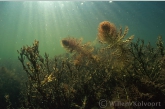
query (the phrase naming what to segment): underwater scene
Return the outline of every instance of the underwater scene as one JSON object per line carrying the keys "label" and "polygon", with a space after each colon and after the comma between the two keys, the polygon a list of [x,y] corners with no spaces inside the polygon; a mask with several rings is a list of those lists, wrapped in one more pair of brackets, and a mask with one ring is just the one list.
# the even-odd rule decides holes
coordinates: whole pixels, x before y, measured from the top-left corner
{"label": "underwater scene", "polygon": [[21,1],[17,2],[11,1],[1,1],[0,4],[0,109],[103,109],[165,109],[165,50],[164,46],[165,36],[165,2],[147,1]]}

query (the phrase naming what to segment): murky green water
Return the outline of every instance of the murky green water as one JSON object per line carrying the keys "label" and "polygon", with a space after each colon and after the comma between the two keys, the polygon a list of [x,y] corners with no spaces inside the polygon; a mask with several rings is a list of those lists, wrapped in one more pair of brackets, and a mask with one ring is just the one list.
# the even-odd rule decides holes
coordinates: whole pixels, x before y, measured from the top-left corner
{"label": "murky green water", "polygon": [[111,2],[106,1],[104,2],[87,2],[77,1],[79,2],[71,1],[66,2],[64,1],[57,1],[59,2],[51,1],[39,1],[35,2],[0,2],[0,61],[5,60],[12,59],[16,60],[18,55],[16,50],[20,49],[23,45],[31,45],[34,40],[39,40],[40,44],[40,50],[43,55],[46,51],[52,58],[54,55],[58,55],[65,52],[63,48],[61,47],[60,40],[68,36],[72,36],[78,38],[83,37],[84,41],[93,41],[97,36],[97,30],[98,24],[102,21],[107,20],[114,23],[118,28],[128,26],[129,28],[129,32],[128,36],[134,34],[135,38],[141,38],[147,41],[154,43],[158,35],[162,35],[164,40],[165,33],[164,29],[165,21],[165,10],[164,8],[165,2],[119,2],[115,1]]}
{"label": "murky green water", "polygon": [[[162,109],[165,107],[164,102],[165,104],[164,67],[164,47],[161,38],[159,38],[157,46],[152,49],[156,42],[159,35],[161,35],[163,40],[165,40],[165,7],[165,2],[137,2],[101,1],[44,1],[3,2],[0,2],[0,108],[3,109],[9,108],[22,109],[29,108],[52,109],[56,108],[61,109],[78,109],[76,108],[88,109],[96,107],[101,108],[100,103],[104,106],[108,106],[106,101],[100,102],[100,100],[114,100],[111,102],[118,100],[124,100],[125,102],[132,101],[160,103],[159,107],[149,106],[153,109],[158,108]],[[107,43],[109,45],[99,44],[103,47],[91,46],[89,45],[95,43],[98,35],[98,25],[102,22],[99,28],[99,40]],[[133,41],[135,41],[139,38],[144,40],[145,44],[143,46],[143,41],[129,45],[132,37],[128,40],[127,40],[131,35],[135,36]],[[122,39],[123,34],[128,32],[124,31],[126,26],[130,27],[126,39]],[[63,54],[67,52],[66,49],[72,52],[73,55],[67,54],[58,57],[57,55]],[[123,33],[118,33],[113,23],[119,31],[120,26],[123,28]],[[26,46],[31,46],[35,39],[36,41],[33,47],[24,47],[24,49],[20,50],[21,47]],[[89,41],[92,43],[81,44],[79,38],[83,38],[83,42],[87,42]],[[152,47],[146,45],[147,41],[151,42]],[[44,55],[45,51],[50,57]],[[38,42],[39,40],[39,54],[38,51]],[[61,44],[61,39],[63,44],[64,49]],[[65,38],[69,36],[74,38]],[[56,59],[52,57],[57,56]]]}

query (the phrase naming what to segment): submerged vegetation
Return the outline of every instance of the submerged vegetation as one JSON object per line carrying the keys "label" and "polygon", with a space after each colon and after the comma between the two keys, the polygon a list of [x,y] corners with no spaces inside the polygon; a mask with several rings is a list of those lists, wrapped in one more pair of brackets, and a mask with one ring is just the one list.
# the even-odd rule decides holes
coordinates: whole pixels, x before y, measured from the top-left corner
{"label": "submerged vegetation", "polygon": [[[165,59],[164,52],[165,52],[162,39],[159,36],[158,38],[156,47],[152,47],[149,43],[145,44],[143,40],[138,39],[138,40],[132,43],[133,35],[126,39],[125,37],[128,31],[128,27],[125,27],[124,34],[121,27],[118,31],[115,26],[115,25],[108,21],[104,21],[99,24],[98,29],[97,46],[93,45],[89,42],[83,44],[82,39],[78,39],[71,37],[64,38],[61,42],[62,46],[69,52],[69,56],[64,54],[59,56],[55,56],[52,60],[46,52],[44,56],[40,56],[39,49],[39,41],[35,40],[32,46],[23,46],[19,51],[18,49],[19,56],[18,58],[22,65],[24,70],[26,73],[28,78],[26,82],[26,86],[21,94],[22,96],[20,108],[23,109],[97,109],[101,108],[99,102],[102,98],[108,101],[114,101],[114,105],[106,104],[106,108],[123,109],[127,108],[131,109],[136,108],[154,109],[161,108],[165,107]],[[137,106],[132,104],[125,106],[119,106],[115,105],[118,101],[125,102],[160,102],[160,105],[148,106]]]}
{"label": "submerged vegetation", "polygon": [[21,82],[24,82],[20,80],[22,79],[17,77],[19,76],[17,76],[15,70],[10,70],[5,67],[1,67],[0,70],[0,108],[3,109],[10,109],[19,107],[20,105],[19,106],[20,102],[18,101],[20,101],[22,97],[21,96]]}

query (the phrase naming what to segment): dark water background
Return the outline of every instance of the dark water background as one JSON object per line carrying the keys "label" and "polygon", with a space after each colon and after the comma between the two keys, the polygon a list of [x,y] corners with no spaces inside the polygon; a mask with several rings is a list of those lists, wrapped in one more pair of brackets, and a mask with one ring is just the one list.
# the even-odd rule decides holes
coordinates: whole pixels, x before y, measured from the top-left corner
{"label": "dark water background", "polygon": [[146,2],[142,1],[136,2],[123,2],[115,1],[111,2],[107,1],[95,1],[91,2],[87,1],[86,2],[78,1],[39,1],[33,2],[29,1],[19,2],[15,2],[1,1],[0,4],[0,63],[7,62],[7,63],[14,62],[17,58],[18,54],[17,51],[24,45],[31,45],[35,39],[40,41],[40,51],[42,56],[46,52],[52,57],[55,55],[63,54],[66,51],[61,47],[60,40],[68,36],[72,36],[78,38],[83,37],[84,41],[94,41],[97,36],[97,28],[99,23],[105,20],[107,20],[115,24],[117,28],[122,27],[129,26],[129,32],[127,36],[128,37],[133,34],[135,35],[135,40],[138,38],[144,39],[147,43],[149,41],[154,45],[158,35],[162,35],[163,39],[165,39],[165,7],[165,2]]}

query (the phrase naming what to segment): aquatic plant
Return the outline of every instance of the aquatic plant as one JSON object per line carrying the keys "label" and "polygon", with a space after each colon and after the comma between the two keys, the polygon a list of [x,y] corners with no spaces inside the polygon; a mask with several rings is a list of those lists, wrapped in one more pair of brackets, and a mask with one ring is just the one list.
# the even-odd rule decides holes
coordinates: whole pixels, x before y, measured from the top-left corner
{"label": "aquatic plant", "polygon": [[133,38],[134,36],[129,37],[128,39],[124,40],[122,39],[127,35],[128,29],[128,27],[125,28],[124,33],[123,35],[122,32],[122,28],[119,29],[119,33],[117,30],[114,24],[108,21],[104,21],[100,23],[98,27],[98,40],[103,43],[107,43],[111,45],[130,42]]}
{"label": "aquatic plant", "polygon": [[78,65],[82,63],[84,57],[85,58],[86,58],[96,62],[97,60],[98,62],[97,57],[97,56],[91,53],[94,51],[94,47],[92,47],[90,42],[84,43],[86,44],[82,44],[82,37],[81,39],[71,38],[73,37],[68,37],[63,39],[62,39],[61,43],[63,47],[71,53],[75,53],[74,56],[75,58],[73,62],[75,65]]}
{"label": "aquatic plant", "polygon": [[98,29],[98,37],[100,41],[110,43],[114,41],[115,39],[116,41],[117,35],[117,30],[114,24],[108,21],[104,21],[100,23]]}
{"label": "aquatic plant", "polygon": [[3,109],[7,108],[8,109],[16,108],[20,106],[20,101],[19,101],[21,97],[21,83],[20,78],[17,77],[19,76],[17,76],[15,71],[13,70],[11,70],[5,67],[0,67],[0,107]]}
{"label": "aquatic plant", "polygon": [[[136,76],[134,78],[138,79],[134,85],[137,85],[138,89],[140,93],[139,92],[139,96],[142,97],[138,99],[144,99],[145,97],[146,101],[148,99],[152,101],[161,101],[163,105],[165,102],[161,99],[165,97],[165,84],[164,80],[165,76],[164,73],[165,69],[163,66],[165,65],[164,54],[165,51],[163,46],[163,42],[160,36],[159,35],[157,42],[157,46],[158,47],[154,48],[148,42],[148,45],[144,45],[144,40],[137,40],[137,42],[136,43],[132,43],[131,46],[130,52],[131,52],[133,59],[129,69],[132,69],[133,71],[130,70],[129,72],[133,72],[133,74],[131,74]],[[147,94],[143,94],[146,93],[147,91]]]}
{"label": "aquatic plant", "polygon": [[[123,34],[121,27],[118,33],[116,27],[107,21],[100,24],[99,32],[101,41],[105,41],[107,43],[103,43],[98,47],[92,46],[89,42],[82,45],[82,40],[70,37],[65,38],[61,40],[61,45],[69,52],[65,55],[56,56],[52,59],[49,59],[49,55],[45,53],[44,57],[41,56],[39,52],[39,41],[35,40],[32,46],[25,46],[18,51],[19,55],[18,59],[19,59],[22,65],[28,76],[28,80],[26,84],[27,91],[24,94],[25,97],[22,103],[22,107],[27,108],[36,109],[34,108],[49,109],[59,108],[76,109],[83,109],[100,108],[98,103],[100,99],[105,99],[111,101],[116,101],[116,100],[125,102],[128,101],[160,101],[164,107],[165,101],[165,97],[164,74],[165,70],[163,66],[164,66],[164,52],[165,52],[163,44],[160,36],[158,39],[157,48],[153,48],[150,44],[146,45],[145,46],[144,41],[139,39],[137,42],[131,42],[134,36],[128,37],[130,38],[124,40],[124,38],[127,34],[128,30],[127,26]],[[132,106],[127,107],[119,107],[122,108],[135,108]],[[68,56],[69,53],[73,55]],[[118,107],[112,106],[114,108]],[[163,98],[159,97],[162,96]]]}
{"label": "aquatic plant", "polygon": [[[165,50],[164,51],[163,43],[161,37],[158,37],[157,43],[157,47],[156,48],[152,47],[149,42],[146,46],[144,43],[144,40],[142,40],[138,39],[136,42],[132,42],[130,46],[130,59],[133,61],[129,61],[129,65],[122,70],[120,74],[115,77],[119,80],[117,81],[117,86],[114,91],[114,93],[116,97],[112,98],[115,100],[125,101],[129,101],[142,102],[140,101],[147,102],[160,102],[162,106],[156,106],[152,108],[160,108],[160,109],[165,107],[164,102],[165,104],[165,98],[164,100],[165,94],[165,84],[164,80],[165,76],[164,74],[165,68],[163,67],[165,64],[164,58],[164,54]],[[150,109],[152,107],[146,107],[141,106],[140,108],[146,108]],[[136,107],[137,106],[133,107],[136,108]]]}
{"label": "aquatic plant", "polygon": [[104,21],[100,23],[98,29],[98,41],[101,42],[102,46],[101,48],[100,46],[100,52],[99,54],[102,54],[107,55],[102,57],[101,55],[97,56],[105,59],[101,59],[102,61],[108,58],[112,58],[112,60],[111,60],[113,63],[112,67],[116,67],[118,69],[123,69],[123,68],[128,65],[125,64],[129,63],[125,61],[131,60],[130,59],[129,49],[128,45],[129,46],[134,37],[134,35],[133,35],[126,39],[124,39],[126,36],[128,32],[128,27],[125,28],[124,33],[123,32],[121,27],[118,32],[114,24],[108,21]]}
{"label": "aquatic plant", "polygon": [[75,52],[73,51],[78,52],[83,52],[82,47],[81,49],[82,44],[81,46],[82,40],[83,39],[78,39],[69,37],[67,38],[62,39],[61,43],[63,47],[67,49],[68,50],[70,51],[68,52]]}

